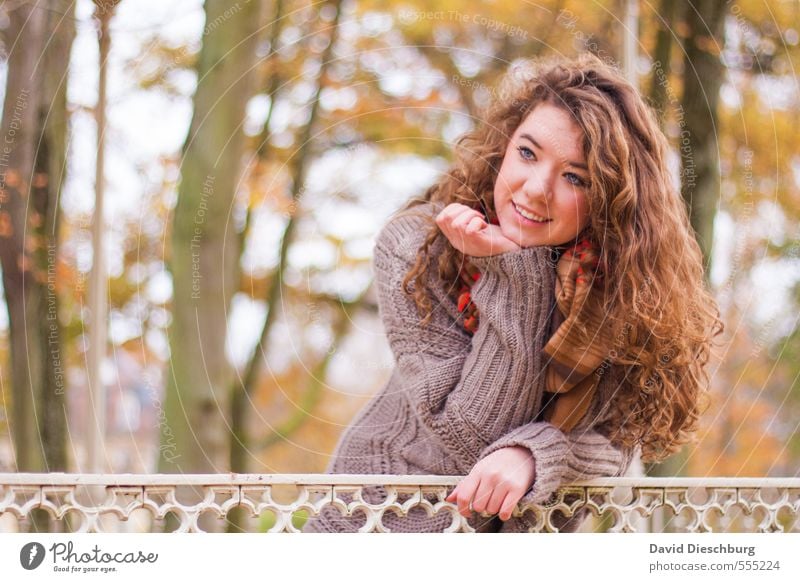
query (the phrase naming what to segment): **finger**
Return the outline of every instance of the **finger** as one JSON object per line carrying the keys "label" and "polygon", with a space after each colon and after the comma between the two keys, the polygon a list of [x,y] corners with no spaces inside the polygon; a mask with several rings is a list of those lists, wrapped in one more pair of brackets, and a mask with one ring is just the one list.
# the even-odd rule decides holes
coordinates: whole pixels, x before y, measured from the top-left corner
{"label": "finger", "polygon": [[510,518],[519,500],[519,498],[510,491],[505,497],[498,513],[501,520],[506,521]]}
{"label": "finger", "polygon": [[453,220],[462,213],[464,210],[469,208],[464,205],[459,203],[450,203],[438,214],[436,219],[437,223],[442,222],[446,224],[451,224]]}
{"label": "finger", "polygon": [[486,512],[490,514],[498,514],[506,497],[510,489],[507,485],[501,484],[497,484],[494,488],[486,506]]}
{"label": "finger", "polygon": [[463,237],[453,225],[454,221],[461,215],[466,207],[459,204],[450,204],[437,215],[436,222],[437,225],[446,237],[453,243]]}
{"label": "finger", "polygon": [[436,224],[441,228],[449,225],[452,219],[451,214],[449,210],[449,206],[444,209],[438,213],[435,219]]}
{"label": "finger", "polygon": [[485,479],[483,479],[476,490],[472,505],[473,510],[478,513],[485,511],[493,493],[494,487],[490,482]]}
{"label": "finger", "polygon": [[461,500],[463,496],[463,489],[461,486],[460,482],[446,498],[446,501],[456,504],[459,509],[459,513],[461,513],[461,508],[463,504]]}
{"label": "finger", "polygon": [[476,234],[482,230],[486,224],[482,217],[478,216],[473,216],[468,222],[465,228],[466,234],[471,235]]}
{"label": "finger", "polygon": [[486,256],[503,252],[499,247],[501,246],[495,242],[495,238],[491,230],[492,225],[488,225],[482,217],[480,220],[479,227],[469,232],[464,232],[464,238],[469,240],[469,249],[461,252],[475,256]]}
{"label": "finger", "polygon": [[470,507],[475,491],[475,485],[474,480],[465,480],[460,483],[460,491],[458,495],[457,504],[459,513],[465,517],[470,517],[472,513],[472,509]]}
{"label": "finger", "polygon": [[466,236],[466,228],[469,222],[478,216],[479,216],[476,212],[470,209],[466,209],[453,219],[450,227],[462,237]]}

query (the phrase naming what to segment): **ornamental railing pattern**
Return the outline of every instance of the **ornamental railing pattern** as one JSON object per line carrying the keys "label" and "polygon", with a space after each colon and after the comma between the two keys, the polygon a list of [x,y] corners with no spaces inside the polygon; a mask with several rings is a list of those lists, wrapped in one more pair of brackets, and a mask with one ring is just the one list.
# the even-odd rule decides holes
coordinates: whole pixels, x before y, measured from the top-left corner
{"label": "ornamental railing pattern", "polygon": [[[317,515],[328,503],[346,516],[360,516],[364,524],[360,531],[391,531],[381,520],[388,511],[404,517],[411,507],[422,506],[430,516],[444,511],[453,517],[448,531],[474,532],[469,523],[446,498],[461,477],[441,476],[330,475],[326,474],[196,475],[132,474],[8,473],[0,475],[0,531],[38,531],[35,524],[45,523],[48,531],[106,532],[223,531],[235,522],[243,531],[298,532],[309,515]],[[558,531],[554,524],[582,510],[591,514],[579,531],[631,532],[800,532],[800,478],[607,478],[573,483],[560,489],[555,499],[547,505],[517,506],[514,516],[524,516],[531,532]],[[362,495],[364,486],[381,486],[387,498],[380,504],[368,503]]]}

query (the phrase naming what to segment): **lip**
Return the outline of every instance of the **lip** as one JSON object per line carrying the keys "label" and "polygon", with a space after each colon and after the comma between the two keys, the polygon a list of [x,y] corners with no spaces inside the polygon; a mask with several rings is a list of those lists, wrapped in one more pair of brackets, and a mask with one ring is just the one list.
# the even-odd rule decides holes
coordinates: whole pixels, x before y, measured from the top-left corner
{"label": "lip", "polygon": [[[531,220],[527,218],[520,214],[517,210],[517,205],[512,201],[511,205],[515,214],[520,222],[524,224],[531,225],[542,225],[547,224],[553,220],[549,219],[543,222],[539,222]],[[541,216],[537,213],[528,211],[529,210],[522,208],[526,211],[537,216]]]}

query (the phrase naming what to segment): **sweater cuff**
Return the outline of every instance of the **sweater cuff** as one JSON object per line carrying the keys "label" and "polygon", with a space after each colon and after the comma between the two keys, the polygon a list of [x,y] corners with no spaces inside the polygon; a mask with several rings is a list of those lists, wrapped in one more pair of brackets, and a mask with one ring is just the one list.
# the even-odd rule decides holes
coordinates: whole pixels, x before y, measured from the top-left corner
{"label": "sweater cuff", "polygon": [[532,246],[513,251],[488,256],[476,257],[470,256],[468,260],[482,272],[492,272],[516,278],[533,275],[550,266],[550,247],[544,246]]}
{"label": "sweater cuff", "polygon": [[531,453],[534,459],[535,477],[533,485],[519,501],[520,505],[528,504],[543,505],[552,498],[561,485],[567,468],[566,464],[569,451],[569,443],[564,433],[548,422],[536,422],[520,426],[492,443],[481,452],[480,460],[503,447],[520,446],[527,448]]}

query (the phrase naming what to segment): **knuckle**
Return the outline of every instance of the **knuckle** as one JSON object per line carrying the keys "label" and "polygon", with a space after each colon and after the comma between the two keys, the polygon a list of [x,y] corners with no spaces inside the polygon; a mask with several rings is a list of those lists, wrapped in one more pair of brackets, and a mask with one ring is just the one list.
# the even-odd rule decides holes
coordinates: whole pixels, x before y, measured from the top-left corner
{"label": "knuckle", "polygon": [[505,482],[506,478],[502,472],[496,469],[494,469],[489,472],[488,477],[491,482],[495,484],[500,484]]}

